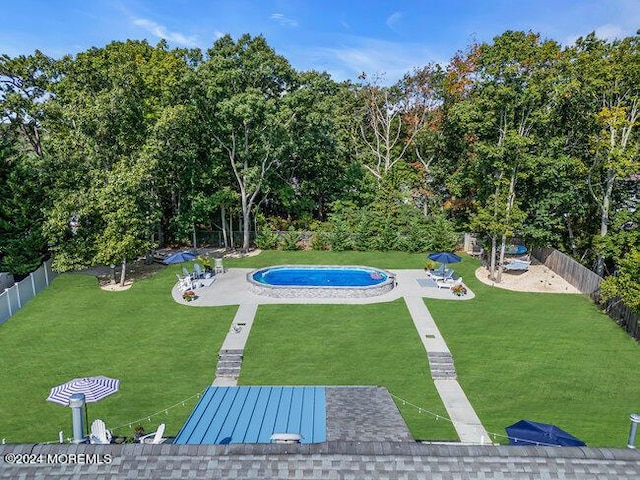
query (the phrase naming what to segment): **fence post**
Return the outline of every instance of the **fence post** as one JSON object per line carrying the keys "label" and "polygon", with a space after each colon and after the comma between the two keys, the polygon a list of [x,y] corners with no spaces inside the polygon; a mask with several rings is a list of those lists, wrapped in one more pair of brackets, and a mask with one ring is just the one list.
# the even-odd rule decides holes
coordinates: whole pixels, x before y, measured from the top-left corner
{"label": "fence post", "polygon": [[9,312],[9,316],[10,318],[13,314],[13,312],[11,306],[11,302],[9,296],[10,296],[9,292],[9,288],[5,288],[4,294],[5,292],[5,297],[7,300],[7,304]]}
{"label": "fence post", "polygon": [[43,263],[45,278],[45,282],[48,287],[49,285],[49,273],[48,275],[49,264],[50,260],[48,260]]}
{"label": "fence post", "polygon": [[20,282],[17,283],[12,287],[16,289],[16,295],[18,303],[18,309],[20,309],[22,308],[22,304],[20,294],[19,284]]}
{"label": "fence post", "polygon": [[38,292],[36,290],[35,282],[33,272],[30,272],[29,277],[30,275],[31,284],[34,297],[35,296],[36,296]]}

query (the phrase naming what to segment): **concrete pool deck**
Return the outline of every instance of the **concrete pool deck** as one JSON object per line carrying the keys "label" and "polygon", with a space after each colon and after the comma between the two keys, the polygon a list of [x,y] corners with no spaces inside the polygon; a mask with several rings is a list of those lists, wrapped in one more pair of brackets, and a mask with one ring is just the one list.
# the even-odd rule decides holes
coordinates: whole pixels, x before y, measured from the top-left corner
{"label": "concrete pool deck", "polygon": [[259,305],[265,304],[366,304],[388,302],[407,296],[419,296],[429,298],[463,301],[474,298],[474,293],[467,287],[468,293],[460,297],[456,296],[448,288],[438,288],[434,286],[420,286],[427,278],[424,270],[414,269],[405,269],[391,270],[396,274],[397,286],[388,293],[371,297],[347,298],[343,297],[339,298],[323,297],[308,298],[284,297],[280,298],[261,295],[251,292],[245,276],[255,269],[241,268],[232,268],[222,274],[216,275],[213,283],[207,287],[199,287],[194,290],[198,296],[196,300],[188,303],[183,301],[181,293],[176,283],[172,291],[173,298],[176,302],[195,307],[240,305],[246,303]]}
{"label": "concrete pool deck", "polygon": [[234,268],[216,276],[214,281],[207,286],[195,288],[198,299],[188,303],[183,300],[177,285],[171,291],[176,302],[196,307],[240,305],[220,351],[216,373],[212,386],[235,386],[240,372],[244,350],[259,304],[372,304],[404,299],[406,305],[426,352],[433,381],[462,444],[479,445],[490,443],[490,438],[456,378],[452,355],[447,346],[423,300],[429,298],[462,301],[474,298],[473,292],[467,288],[467,295],[458,297],[448,289],[429,285],[425,271],[404,269],[391,271],[396,275],[397,286],[387,293],[371,297],[269,297],[252,292],[245,276],[254,269]]}

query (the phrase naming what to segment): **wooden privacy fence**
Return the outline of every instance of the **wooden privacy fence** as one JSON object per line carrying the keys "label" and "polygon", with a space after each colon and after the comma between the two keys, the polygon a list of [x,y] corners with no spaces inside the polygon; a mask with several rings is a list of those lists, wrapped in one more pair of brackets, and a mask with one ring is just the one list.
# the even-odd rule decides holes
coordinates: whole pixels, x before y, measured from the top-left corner
{"label": "wooden privacy fence", "polygon": [[553,248],[533,248],[532,255],[546,266],[578,289],[581,293],[589,295],[592,300],[601,306],[607,314],[611,318],[634,338],[640,340],[639,316],[632,310],[615,297],[601,304],[600,291],[600,282],[604,279],[565,254]]}
{"label": "wooden privacy fence", "polygon": [[563,278],[582,293],[591,296],[594,300],[599,301],[599,294],[601,277],[567,255],[553,248],[534,248],[532,251],[533,256],[550,269]]}
{"label": "wooden privacy fence", "polygon": [[51,260],[47,260],[35,271],[21,281],[6,289],[0,295],[0,325],[4,323],[38,293],[50,284],[57,274],[51,269]]}

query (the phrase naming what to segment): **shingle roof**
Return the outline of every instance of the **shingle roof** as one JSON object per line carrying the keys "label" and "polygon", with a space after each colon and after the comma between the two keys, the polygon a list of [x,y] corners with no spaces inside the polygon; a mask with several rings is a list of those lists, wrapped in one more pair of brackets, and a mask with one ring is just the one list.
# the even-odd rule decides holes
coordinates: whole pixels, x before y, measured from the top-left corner
{"label": "shingle roof", "polygon": [[[39,478],[54,479],[105,479],[228,478],[251,479],[279,478],[306,479],[356,478],[379,479],[498,479],[519,480],[523,479],[628,480],[640,478],[640,451],[628,449],[604,449],[581,447],[529,447],[441,445],[404,442],[360,442],[332,441],[322,444],[288,445],[267,444],[199,445],[0,445],[0,479]],[[18,465],[1,460],[7,454],[31,454],[34,458],[66,460],[65,464],[48,464]],[[107,454],[111,460],[108,464],[94,464],[98,460],[105,460]],[[72,454],[85,463],[70,462]]]}

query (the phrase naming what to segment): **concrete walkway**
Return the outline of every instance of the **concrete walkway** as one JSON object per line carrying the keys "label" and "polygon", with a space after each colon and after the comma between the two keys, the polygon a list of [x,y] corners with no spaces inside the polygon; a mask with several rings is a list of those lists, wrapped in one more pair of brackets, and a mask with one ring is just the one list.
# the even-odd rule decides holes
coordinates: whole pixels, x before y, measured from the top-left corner
{"label": "concrete walkway", "polygon": [[[249,290],[246,277],[253,269],[230,269],[226,273],[216,276],[215,281],[209,286],[196,289],[199,299],[186,305],[195,307],[204,306],[240,305],[221,348],[213,386],[236,386],[240,370],[245,347],[259,304],[284,304],[288,303],[311,304],[326,303],[353,304],[363,304],[387,302],[403,298],[408,308],[420,338],[426,350],[434,383],[462,444],[490,444],[490,438],[455,377],[455,370],[450,352],[422,298],[425,297],[461,301],[469,300],[475,297],[471,289],[464,297],[457,297],[448,290],[424,285],[425,274],[423,270],[395,270],[398,285],[390,292],[380,296],[364,298],[279,298],[257,295]],[[172,293],[175,300],[179,303],[185,303],[181,297],[181,292],[175,287]]]}
{"label": "concrete walkway", "polygon": [[233,386],[237,385],[237,381],[240,371],[246,343],[257,312],[258,305],[245,303],[239,306],[230,329],[222,345],[219,355],[216,371],[216,376],[213,382],[213,386]]}
{"label": "concrete walkway", "polygon": [[[434,383],[461,442],[465,444],[484,444],[491,443],[490,438],[461,387],[455,377],[455,371],[449,349],[445,342],[424,302],[422,297],[410,296],[405,296],[404,299],[419,335],[427,353]],[[438,373],[441,367],[439,362],[443,357],[450,359],[450,368],[445,367],[445,372],[439,377]],[[449,369],[453,369],[453,376]]]}

